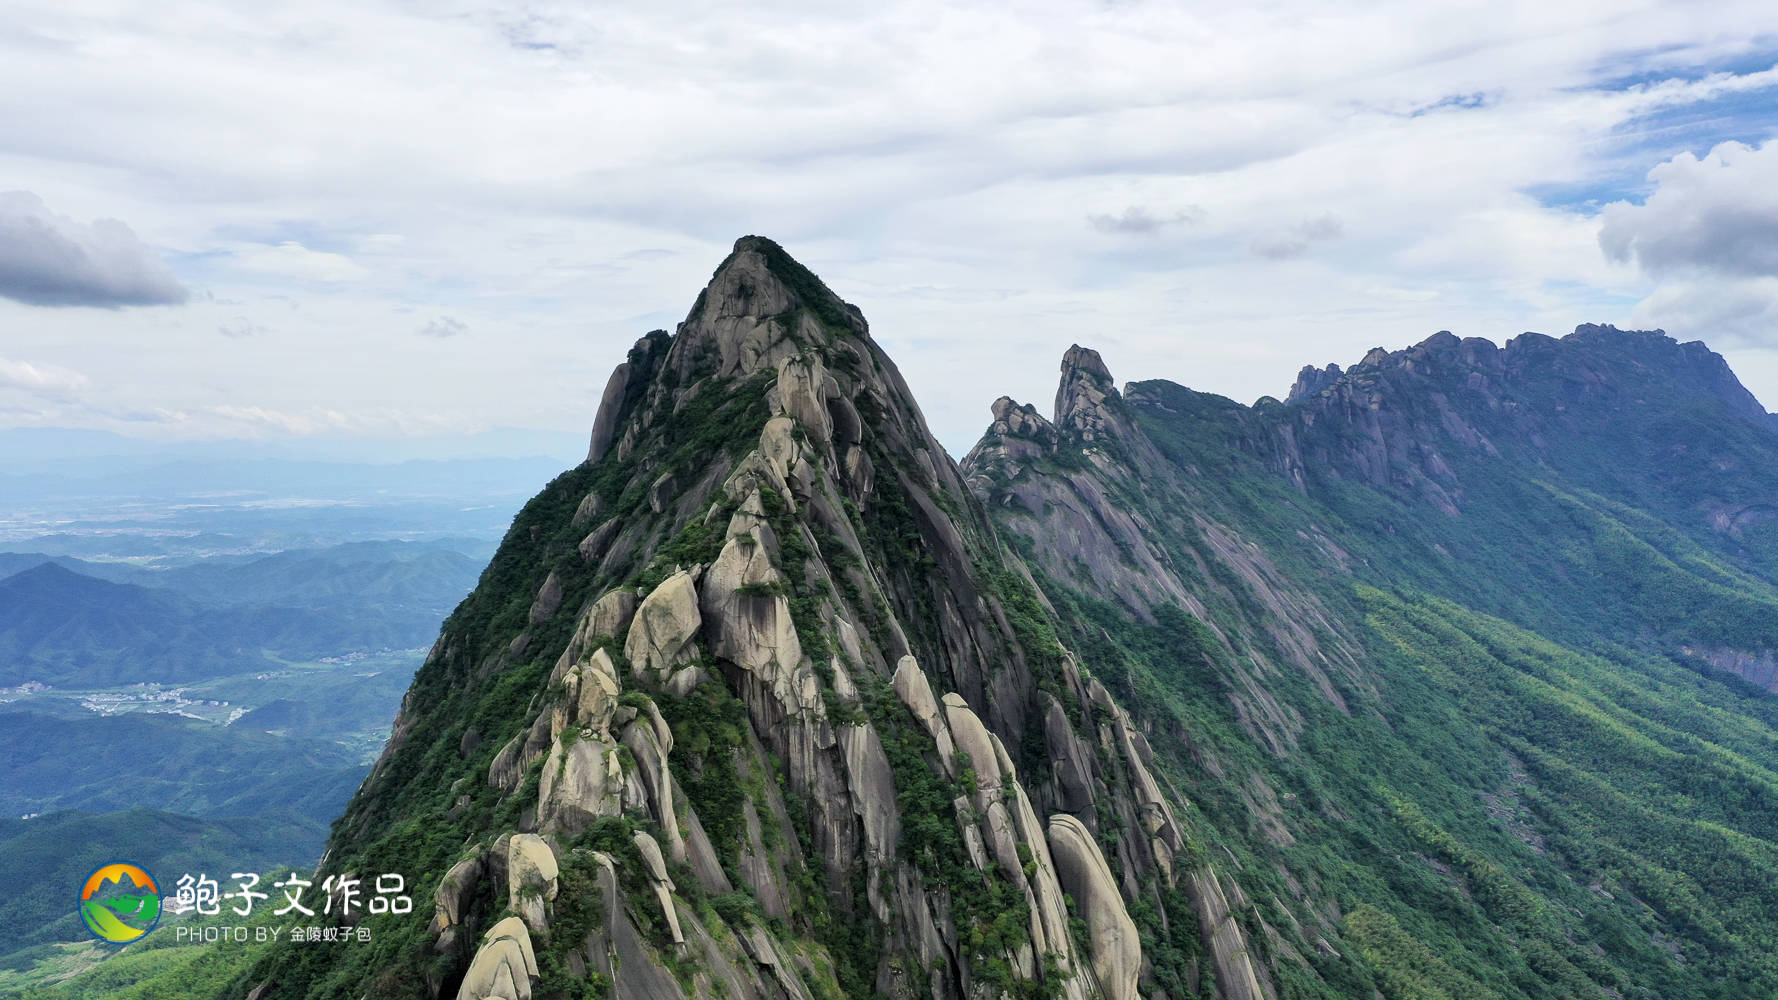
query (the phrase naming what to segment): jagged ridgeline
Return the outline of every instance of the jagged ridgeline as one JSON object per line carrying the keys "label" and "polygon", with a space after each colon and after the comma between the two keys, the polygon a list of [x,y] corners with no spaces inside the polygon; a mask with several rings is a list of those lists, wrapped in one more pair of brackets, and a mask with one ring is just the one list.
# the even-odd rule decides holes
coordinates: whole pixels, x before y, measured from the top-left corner
{"label": "jagged ridgeline", "polygon": [[[994,422],[962,467],[1056,610],[1060,636],[1149,731],[1163,766],[1189,799],[1189,834],[1219,866],[1263,991],[1284,996],[1421,998],[1766,998],[1778,996],[1778,586],[1778,425],[1707,347],[1651,333],[1585,325],[1561,339],[1526,333],[1502,345],[1440,333],[1402,352],[1373,351],[1349,370],[1305,368],[1287,402],[1266,398],[1250,407],[1160,380],[1116,386],[1096,353],[1069,350],[1052,417],[1005,397],[993,405]],[[1125,889],[1157,987],[1177,996],[1171,940],[1150,928],[1147,897]],[[1218,966],[1214,990],[1232,993]]]}
{"label": "jagged ridgeline", "polygon": [[1230,997],[1260,996],[1242,930],[1231,919],[1215,865],[1194,843],[1146,734],[1058,638],[1051,611],[930,433],[896,368],[871,339],[864,318],[768,239],[745,237],[719,268],[675,334],[649,333],[614,372],[600,405],[587,462],[550,483],[519,515],[474,593],[453,613],[406,698],[385,753],[334,829],[322,873],[406,873],[419,900],[411,916],[365,916],[372,944],[275,952],[238,983],[262,996],[731,998],[998,997],[1130,998],[1157,994],[1152,947],[1166,951],[1165,975],[1184,972]]}
{"label": "jagged ridgeline", "polygon": [[649,333],[615,371],[601,401],[587,462],[550,483],[520,514],[476,590],[452,615],[406,699],[386,752],[334,830],[322,873],[404,873],[418,896],[412,915],[364,917],[372,943],[272,950],[234,984],[258,997],[683,998],[1471,1000],[1778,997],[1778,424],[1704,345],[1602,326],[1496,344],[1441,333],[1412,348],[1303,372],[1288,399],[1245,405],[1160,380],[1118,386],[1093,350],[1069,349],[1052,413],[1001,398],[987,433],[959,466],[946,457],[862,317],[768,239],[740,240],[674,334]]}

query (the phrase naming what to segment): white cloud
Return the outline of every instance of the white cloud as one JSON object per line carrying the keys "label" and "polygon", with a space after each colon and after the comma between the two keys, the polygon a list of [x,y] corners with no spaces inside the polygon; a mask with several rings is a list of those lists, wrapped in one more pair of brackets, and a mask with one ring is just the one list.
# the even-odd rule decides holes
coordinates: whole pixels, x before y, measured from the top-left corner
{"label": "white cloud", "polygon": [[1097,213],[1088,215],[1088,222],[1093,228],[1106,233],[1148,235],[1156,234],[1164,228],[1194,222],[1203,212],[1195,206],[1158,216],[1146,207],[1133,205],[1125,208],[1121,214]]}
{"label": "white cloud", "polygon": [[1631,317],[1639,324],[1664,328],[1684,337],[1700,337],[1721,345],[1778,346],[1778,140],[1755,146],[1727,141],[1700,158],[1686,152],[1654,167],[1647,175],[1654,189],[1641,204],[1619,201],[1604,208],[1597,240],[1607,257],[1620,263],[1631,263],[1659,284],[1635,308]]}
{"label": "white cloud", "polygon": [[30,394],[55,399],[68,399],[88,385],[88,379],[80,373],[60,368],[0,358],[0,389],[21,390]]}
{"label": "white cloud", "polygon": [[[1590,186],[1675,156],[1645,116],[1767,93],[1778,73],[1699,74],[1752,60],[1778,23],[1770,3],[1499,2],[1469,7],[1382,2],[1204,6],[1023,0],[1010,9],[919,0],[820,7],[770,0],[740,8],[698,1],[540,10],[324,0],[297,9],[215,0],[146,8],[20,0],[0,41],[0,174],[79,218],[121,217],[176,253],[182,279],[206,292],[184,310],[65,311],[53,326],[0,301],[8,353],[82,369],[124,408],[225,421],[211,406],[256,407],[323,426],[326,414],[400,410],[410,422],[450,401],[450,420],[576,428],[589,423],[607,372],[644,329],[673,326],[736,235],[772,235],[866,311],[950,447],[967,447],[999,392],[1047,400],[1061,351],[1074,340],[1102,347],[1115,373],[1172,377],[1243,399],[1282,392],[1303,362],[1352,361],[1376,343],[1409,344],[1442,327],[1492,337],[1599,322],[1656,314],[1652,277],[1605,260],[1591,208],[1550,208],[1524,192],[1537,185]],[[502,335],[454,338],[447,352],[414,331],[456,326]],[[216,351],[218,329],[277,329]],[[1595,85],[1617,75],[1653,81],[1617,91]],[[1749,139],[1771,121],[1722,123]]]}
{"label": "white cloud", "polygon": [[109,308],[137,305],[177,304],[186,300],[188,293],[165,264],[122,221],[102,218],[86,225],[51,211],[40,197],[28,191],[0,191],[0,295],[34,306],[93,306]]}
{"label": "white cloud", "polygon": [[[1697,280],[1663,283],[1632,310],[1632,321],[1639,326],[1665,329],[1682,339],[1702,338],[1719,347],[1778,347],[1778,277],[1745,278],[1741,279],[1707,277]],[[1761,398],[1778,396],[1769,390]]]}
{"label": "white cloud", "polygon": [[1255,238],[1251,246],[1252,251],[1262,257],[1275,260],[1288,259],[1301,256],[1309,250],[1312,244],[1339,238],[1344,234],[1344,225],[1339,216],[1330,211],[1305,220],[1286,232],[1265,234]]}
{"label": "white cloud", "polygon": [[218,332],[229,339],[242,339],[258,336],[266,333],[268,328],[260,324],[253,322],[244,316],[236,315],[225,321],[218,326]]}
{"label": "white cloud", "polygon": [[1601,246],[1614,261],[1634,262],[1652,276],[1703,272],[1737,277],[1778,276],[1778,140],[1754,148],[1739,142],[1722,143],[1701,159],[1686,152],[1653,168],[1647,176],[1655,188],[1641,205],[1618,201],[1605,207],[1599,237]]}
{"label": "white cloud", "polygon": [[285,241],[275,245],[253,244],[240,245],[234,251],[234,257],[240,268],[260,274],[329,283],[358,281],[369,273],[351,258],[339,253],[312,250],[295,241]]}

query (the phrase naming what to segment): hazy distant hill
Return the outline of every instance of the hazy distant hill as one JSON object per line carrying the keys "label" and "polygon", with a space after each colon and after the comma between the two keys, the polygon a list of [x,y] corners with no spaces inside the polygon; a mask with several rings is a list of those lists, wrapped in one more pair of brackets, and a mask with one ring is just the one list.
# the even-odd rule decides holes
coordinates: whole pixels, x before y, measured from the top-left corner
{"label": "hazy distant hill", "polygon": [[323,550],[283,553],[246,562],[210,561],[161,570],[32,555],[0,554],[0,572],[31,564],[0,580],[0,686],[34,680],[60,687],[98,687],[142,681],[175,682],[273,667],[275,657],[306,659],[363,649],[410,648],[429,644],[438,622],[472,587],[482,563],[460,553],[422,546],[404,547],[389,543],[364,543]]}
{"label": "hazy distant hill", "polygon": [[205,816],[244,815],[287,808],[320,818],[329,815],[331,803],[343,803],[366,772],[353,750],[323,740],[279,738],[246,728],[225,727],[172,715],[140,713],[115,716],[52,716],[0,708],[0,761],[4,761],[4,783],[0,785],[0,816],[76,808],[104,811],[146,806]]}
{"label": "hazy distant hill", "polygon": [[[0,579],[0,685],[37,681],[55,686],[101,687],[138,681],[175,682],[274,666],[263,653],[265,637],[236,614],[204,609],[171,592],[106,581],[78,574],[52,562]],[[253,623],[264,626],[263,616]]]}

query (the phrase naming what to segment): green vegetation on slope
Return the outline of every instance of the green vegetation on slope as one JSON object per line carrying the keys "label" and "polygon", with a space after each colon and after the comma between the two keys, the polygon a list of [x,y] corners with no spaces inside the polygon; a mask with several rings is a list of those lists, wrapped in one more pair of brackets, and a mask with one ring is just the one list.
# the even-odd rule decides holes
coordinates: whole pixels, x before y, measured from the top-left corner
{"label": "green vegetation on slope", "polygon": [[[1142,465],[1136,448],[1065,445],[1021,481],[1093,472],[1118,506],[1144,517],[1152,544],[1204,609],[1202,620],[1171,605],[1137,609],[1107,603],[1089,566],[1043,565],[1040,580],[1062,623],[1064,640],[1137,717],[1146,720],[1164,771],[1193,804],[1183,815],[1204,849],[1235,862],[1227,871],[1252,905],[1235,913],[1282,997],[1648,997],[1768,997],[1778,991],[1771,947],[1778,930],[1778,697],[1705,667],[1692,651],[1778,649],[1778,595],[1763,521],[1731,532],[1707,514],[1778,494],[1778,438],[1707,401],[1667,407],[1657,387],[1600,421],[1611,424],[1541,446],[1485,412],[1475,417],[1496,448],[1467,447],[1442,420],[1417,427],[1409,445],[1438,452],[1449,510],[1416,466],[1394,465],[1385,486],[1339,460],[1382,444],[1326,412],[1296,445],[1323,458],[1292,485],[1273,429],[1296,418],[1288,406],[1250,408],[1162,383],[1144,383],[1131,413],[1167,465]],[[991,507],[1027,552],[1051,511]],[[1390,402],[1411,409],[1425,399],[1399,395]]]}

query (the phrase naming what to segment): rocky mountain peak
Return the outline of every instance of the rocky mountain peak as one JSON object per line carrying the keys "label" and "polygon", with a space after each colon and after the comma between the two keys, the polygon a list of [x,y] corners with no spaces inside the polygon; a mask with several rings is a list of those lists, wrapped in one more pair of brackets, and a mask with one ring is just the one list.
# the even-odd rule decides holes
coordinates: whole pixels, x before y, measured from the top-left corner
{"label": "rocky mountain peak", "polygon": [[[637,342],[606,385],[586,463],[563,474],[520,512],[478,588],[452,618],[410,692],[385,753],[337,828],[330,854],[340,865],[376,850],[401,818],[423,815],[454,827],[425,846],[436,882],[433,923],[397,960],[408,974],[424,966],[432,999],[579,995],[602,979],[615,996],[813,1000],[826,996],[1136,1000],[1150,965],[1128,905],[1151,898],[1196,910],[1173,944],[1202,949],[1219,982],[1253,979],[1242,934],[1216,931],[1228,901],[1201,885],[1205,862],[1186,851],[1178,803],[1132,715],[1058,640],[1030,571],[1000,538],[923,421],[911,393],[858,314],[768,239],[742,238],[674,333],[654,331]],[[1060,407],[1082,440],[1122,420],[1121,401],[1098,354],[1076,347],[1065,361]],[[1033,409],[1004,398],[993,407],[1006,439],[1052,450],[1060,431]],[[682,958],[690,970],[678,981],[664,969]]]}
{"label": "rocky mountain peak", "polygon": [[1343,374],[1343,370],[1339,364],[1331,363],[1324,368],[1317,368],[1312,365],[1304,366],[1299,372],[1296,380],[1286,398],[1286,403],[1294,404],[1315,396],[1334,385]]}
{"label": "rocky mountain peak", "polygon": [[868,336],[868,327],[859,311],[835,295],[821,280],[768,238],[747,235],[738,240],[678,328],[676,360],[682,378],[712,368],[717,376],[743,375],[763,367],[773,367],[780,358],[841,338]]}
{"label": "rocky mountain peak", "polygon": [[1111,374],[1098,352],[1076,344],[1071,346],[1062,359],[1060,383],[1056,395],[1053,421],[1056,427],[1089,442],[1115,435],[1123,425],[1121,410],[1122,400]]}
{"label": "rocky mountain peak", "polygon": [[1601,324],[1582,324],[1562,339],[1527,331],[1499,345],[1480,337],[1462,338],[1443,330],[1415,345],[1395,352],[1375,347],[1350,369],[1303,367],[1286,400],[1298,405],[1321,399],[1324,405],[1349,405],[1362,396],[1364,407],[1388,407],[1426,392],[1472,394],[1496,409],[1511,399],[1519,411],[1556,414],[1633,405],[1655,391],[1716,399],[1746,422],[1769,427],[1772,418],[1736,378],[1725,360],[1701,342],[1679,343],[1660,330],[1632,331]]}
{"label": "rocky mountain peak", "polygon": [[[625,361],[614,370],[601,397],[587,459],[596,462],[620,442],[620,427],[644,427],[688,401],[707,380],[744,380],[758,373],[773,375],[787,362],[797,359],[800,366],[838,363],[855,369],[874,352],[862,312],[839,297],[770,238],[744,235],[720,265],[673,334],[655,330],[637,341]],[[899,384],[899,375],[889,374],[888,381]],[[816,382],[830,375],[824,369]],[[895,392],[906,397],[905,386]]]}

